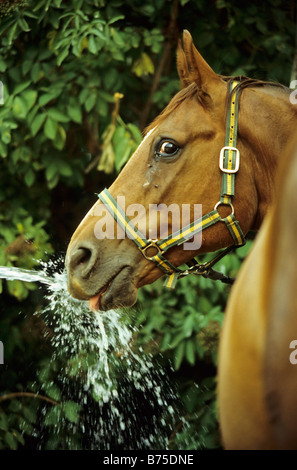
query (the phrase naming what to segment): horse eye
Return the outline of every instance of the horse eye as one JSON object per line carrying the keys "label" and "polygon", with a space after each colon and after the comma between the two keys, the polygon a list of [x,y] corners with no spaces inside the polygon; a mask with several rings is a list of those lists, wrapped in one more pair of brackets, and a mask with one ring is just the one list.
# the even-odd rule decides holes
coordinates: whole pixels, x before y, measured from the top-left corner
{"label": "horse eye", "polygon": [[156,154],[161,157],[171,157],[175,155],[179,151],[179,147],[174,143],[170,141],[161,141],[156,150]]}

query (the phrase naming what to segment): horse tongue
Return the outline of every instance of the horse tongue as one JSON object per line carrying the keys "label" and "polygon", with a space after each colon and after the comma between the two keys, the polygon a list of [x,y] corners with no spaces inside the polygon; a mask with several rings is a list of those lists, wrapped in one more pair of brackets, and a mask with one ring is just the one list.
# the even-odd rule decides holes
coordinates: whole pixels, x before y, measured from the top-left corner
{"label": "horse tongue", "polygon": [[100,293],[95,296],[89,299],[89,308],[93,311],[95,311],[99,309],[100,299],[100,295],[101,295]]}

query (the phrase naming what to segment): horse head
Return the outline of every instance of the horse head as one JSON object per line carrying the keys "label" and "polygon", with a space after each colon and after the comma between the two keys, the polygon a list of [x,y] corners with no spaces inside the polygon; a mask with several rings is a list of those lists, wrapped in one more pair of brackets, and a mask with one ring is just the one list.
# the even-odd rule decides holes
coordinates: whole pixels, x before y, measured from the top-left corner
{"label": "horse head", "polygon": [[[120,232],[115,220],[120,217],[119,212],[109,213],[102,197],[93,206],[73,234],[67,251],[66,260],[70,294],[79,299],[90,300],[91,308],[105,310],[124,306],[131,306],[136,302],[138,288],[153,282],[165,273],[159,264],[151,261],[159,254],[164,266],[171,266],[173,270],[200,253],[213,251],[235,244],[231,225],[236,222],[242,236],[252,229],[257,229],[269,204],[274,170],[277,154],[285,143],[286,135],[290,132],[289,125],[279,133],[277,106],[285,106],[281,91],[275,92],[274,87],[251,87],[255,81],[248,79],[244,81],[245,86],[241,88],[239,128],[237,147],[231,150],[231,167],[226,166],[221,151],[226,144],[226,109],[230,111],[232,95],[230,91],[230,79],[215,73],[194,46],[190,33],[185,31],[177,52],[177,68],[182,87],[164,110],[147,129],[143,140],[131,158],[107,192],[112,201],[119,200],[123,218],[137,215],[137,227],[147,240],[160,240],[174,232],[177,220],[182,228],[182,204],[187,204],[190,222],[195,221],[195,208],[200,205],[202,218],[206,215],[214,213],[221,223],[211,224],[202,233],[200,243],[184,244],[177,243],[169,247],[165,254],[161,255],[159,248],[151,244],[141,251],[125,232],[125,225]],[[167,210],[167,222],[162,224],[159,217],[152,219],[150,208],[158,206],[161,202]],[[222,175],[232,188],[226,196],[222,189]],[[272,144],[272,137],[280,134],[277,143]],[[233,186],[236,172],[236,194]],[[270,118],[270,129],[266,124]],[[230,222],[228,229],[227,218]]]}

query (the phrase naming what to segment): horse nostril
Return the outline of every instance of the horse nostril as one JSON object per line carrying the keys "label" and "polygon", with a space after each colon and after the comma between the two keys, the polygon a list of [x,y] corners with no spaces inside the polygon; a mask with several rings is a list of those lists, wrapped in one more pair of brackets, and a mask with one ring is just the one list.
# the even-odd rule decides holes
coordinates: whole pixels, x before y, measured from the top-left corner
{"label": "horse nostril", "polygon": [[93,256],[92,250],[86,247],[79,247],[72,253],[69,261],[69,265],[70,271],[75,272],[79,272],[80,276],[84,277],[85,276],[89,273],[93,265]]}

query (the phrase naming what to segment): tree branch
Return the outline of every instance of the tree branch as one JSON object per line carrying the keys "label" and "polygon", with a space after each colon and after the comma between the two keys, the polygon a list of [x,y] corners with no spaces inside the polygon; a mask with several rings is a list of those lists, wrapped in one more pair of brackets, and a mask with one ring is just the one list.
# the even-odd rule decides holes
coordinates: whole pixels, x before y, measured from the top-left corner
{"label": "tree branch", "polygon": [[6,395],[0,396],[0,402],[2,402],[8,400],[9,400],[20,397],[28,397],[35,398],[48,402],[53,405],[58,405],[59,403],[45,396],[30,392],[15,392]]}
{"label": "tree branch", "polygon": [[140,123],[140,128],[142,129],[146,126],[148,118],[152,104],[153,96],[158,87],[165,66],[169,59],[173,43],[175,39],[175,34],[176,26],[178,11],[179,0],[174,0],[171,9],[170,20],[166,35],[167,39],[165,43],[164,49],[155,75],[150,93],[147,102],[143,111]]}

